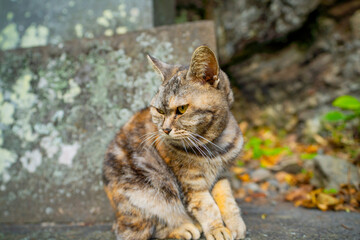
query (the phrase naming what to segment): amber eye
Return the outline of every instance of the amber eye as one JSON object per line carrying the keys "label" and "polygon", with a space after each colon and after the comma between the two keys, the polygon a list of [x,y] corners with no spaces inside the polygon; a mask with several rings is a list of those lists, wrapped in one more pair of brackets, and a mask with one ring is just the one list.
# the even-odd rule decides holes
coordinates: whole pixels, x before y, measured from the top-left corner
{"label": "amber eye", "polygon": [[160,109],[156,108],[156,109],[160,114],[164,114],[164,111]]}
{"label": "amber eye", "polygon": [[177,114],[181,114],[185,113],[188,107],[188,105],[184,105],[177,108]]}

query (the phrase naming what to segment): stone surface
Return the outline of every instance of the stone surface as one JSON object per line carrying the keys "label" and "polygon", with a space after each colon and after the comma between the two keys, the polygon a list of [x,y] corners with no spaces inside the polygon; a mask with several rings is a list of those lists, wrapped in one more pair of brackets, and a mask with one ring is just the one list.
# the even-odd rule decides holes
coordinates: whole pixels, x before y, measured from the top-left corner
{"label": "stone surface", "polygon": [[272,167],[271,168],[272,171],[278,172],[283,171],[288,173],[295,174],[300,173],[303,167],[299,165],[298,159],[295,157],[287,157],[287,158],[281,161],[277,164]]}
{"label": "stone surface", "polygon": [[[336,240],[340,239],[359,240],[360,231],[359,227],[360,223],[360,214],[356,213],[336,212],[322,212],[318,210],[312,210],[300,208],[296,208],[287,203],[279,203],[274,205],[254,203],[241,203],[244,221],[247,225],[247,233],[246,240],[268,240],[291,239],[319,239]],[[93,226],[80,226],[58,225],[43,227],[39,225],[0,225],[0,240],[17,240],[30,239],[45,240],[49,239],[66,240],[115,240],[115,236],[111,229],[111,223],[105,224],[97,224]],[[205,240],[205,238],[200,239]]]}
{"label": "stone surface", "polygon": [[173,23],[175,15],[175,9],[174,0],[168,0],[165,2],[162,0],[104,0],[100,1],[94,0],[63,0],[55,2],[48,0],[16,0],[12,1],[4,0],[0,0],[0,49],[11,49],[19,47],[27,47],[51,44],[57,44],[64,41],[82,37],[91,38],[104,35],[109,36],[116,34],[121,34],[129,31],[147,29],[156,26]]}
{"label": "stone surface", "polygon": [[328,189],[339,189],[341,184],[347,184],[349,183],[355,186],[359,186],[360,182],[360,169],[353,165],[347,162],[346,160],[330,156],[324,155],[317,155],[313,160],[313,171],[314,175],[311,180],[311,184],[317,187],[320,187]]}
{"label": "stone surface", "polygon": [[271,177],[272,175],[270,171],[266,169],[262,168],[258,168],[260,169],[257,169],[251,173],[251,179],[257,182],[263,181]]}
{"label": "stone surface", "polygon": [[217,25],[219,48],[219,53],[223,62],[227,62],[238,51],[243,49],[245,45],[251,42],[263,42],[272,40],[284,36],[289,33],[300,28],[307,18],[307,17],[319,4],[320,0],[304,0],[300,1],[288,0],[272,0],[264,2],[253,0],[245,0],[243,1],[231,0],[229,1],[218,1],[219,6],[215,10],[215,17]]}
{"label": "stone surface", "polygon": [[213,22],[206,21],[159,28],[110,37],[78,40],[52,47],[44,47],[0,52],[0,222],[5,223],[15,222],[20,223],[55,222],[90,222],[110,220],[114,216],[102,188],[101,175],[102,160],[107,145],[119,128],[136,111],[146,106],[160,84],[160,79],[147,62],[146,52],[162,60],[171,63],[187,64],[194,49],[201,44],[206,44],[216,51]]}

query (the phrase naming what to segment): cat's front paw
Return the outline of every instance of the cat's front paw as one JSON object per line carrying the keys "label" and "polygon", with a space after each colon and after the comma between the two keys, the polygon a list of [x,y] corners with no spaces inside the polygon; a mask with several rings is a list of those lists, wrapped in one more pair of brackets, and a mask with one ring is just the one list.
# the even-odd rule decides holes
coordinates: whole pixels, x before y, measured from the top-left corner
{"label": "cat's front paw", "polygon": [[185,240],[194,239],[199,239],[201,234],[199,230],[194,224],[190,223],[186,223],[175,229],[169,234],[169,238],[182,239],[187,239]]}
{"label": "cat's front paw", "polygon": [[235,216],[229,219],[225,219],[227,220],[225,222],[227,229],[228,227],[231,232],[233,239],[244,239],[246,235],[246,226],[241,216]]}
{"label": "cat's front paw", "polygon": [[231,233],[229,229],[225,227],[219,227],[212,230],[208,233],[205,233],[206,240],[233,240],[232,234]]}

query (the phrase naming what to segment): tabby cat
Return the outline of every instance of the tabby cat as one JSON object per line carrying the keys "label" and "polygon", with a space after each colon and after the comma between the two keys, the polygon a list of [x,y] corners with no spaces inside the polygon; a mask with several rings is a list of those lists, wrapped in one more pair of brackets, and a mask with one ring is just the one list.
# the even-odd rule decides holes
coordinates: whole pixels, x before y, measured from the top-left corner
{"label": "tabby cat", "polygon": [[155,238],[199,239],[202,231],[207,240],[239,239],[245,237],[246,228],[232,193],[229,182],[225,177],[226,169],[239,154],[243,144],[242,134],[229,108],[233,102],[233,95],[227,75],[220,69],[214,53],[206,46],[200,46],[194,52],[189,66],[173,65],[168,64],[148,55],[149,61],[162,79],[162,84],[152,101],[149,107],[135,114],[121,129],[108,147],[103,166],[103,179],[106,193],[116,213],[115,231],[117,239],[132,240]]}

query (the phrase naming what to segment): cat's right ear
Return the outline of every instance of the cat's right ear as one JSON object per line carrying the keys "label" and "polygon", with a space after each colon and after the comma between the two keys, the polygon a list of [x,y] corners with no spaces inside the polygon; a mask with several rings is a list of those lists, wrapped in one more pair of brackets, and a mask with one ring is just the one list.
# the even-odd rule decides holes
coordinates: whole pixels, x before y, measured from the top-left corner
{"label": "cat's right ear", "polygon": [[161,61],[158,59],[148,54],[147,57],[149,62],[152,66],[155,71],[161,76],[163,82],[168,78],[166,77],[170,74],[172,67],[172,65],[170,65]]}

